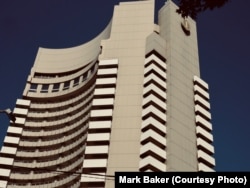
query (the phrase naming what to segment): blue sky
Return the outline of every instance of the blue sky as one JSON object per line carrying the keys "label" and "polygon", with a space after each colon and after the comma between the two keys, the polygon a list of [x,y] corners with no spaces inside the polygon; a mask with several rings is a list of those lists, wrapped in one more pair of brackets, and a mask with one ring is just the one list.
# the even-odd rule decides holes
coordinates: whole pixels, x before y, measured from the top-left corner
{"label": "blue sky", "polygon": [[[250,125],[249,121],[250,93],[250,54],[249,50],[250,38],[250,24],[249,13],[250,2],[246,0],[232,0],[220,9],[205,12],[198,16],[197,25],[201,76],[210,86],[211,109],[212,117],[216,164],[216,171],[250,171],[250,150],[248,145],[250,144]],[[108,23],[112,16],[114,5],[120,2],[117,0],[110,0],[106,1],[100,0],[39,0],[35,1],[29,0],[0,0],[0,109],[10,108],[13,109],[17,98],[21,98],[27,77],[33,64],[39,47],[52,48],[62,48],[75,46],[86,42],[94,37],[103,30]],[[1,146],[8,124],[8,118],[2,115],[0,117],[0,144]],[[156,0],[156,5],[157,9],[163,5],[166,0]]]}

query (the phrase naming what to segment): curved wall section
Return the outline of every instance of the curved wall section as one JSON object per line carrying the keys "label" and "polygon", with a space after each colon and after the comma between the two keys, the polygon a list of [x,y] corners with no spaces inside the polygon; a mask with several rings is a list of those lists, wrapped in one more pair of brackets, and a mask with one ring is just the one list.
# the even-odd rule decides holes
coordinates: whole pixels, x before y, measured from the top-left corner
{"label": "curved wall section", "polygon": [[109,38],[110,34],[111,26],[111,21],[108,25],[97,37],[90,41],[82,45],[81,45],[74,47],[62,49],[53,49],[39,48],[39,49],[32,72],[47,73],[58,73],[62,72],[63,73],[78,69],[92,61],[99,55],[100,51],[100,46],[101,40],[103,40]]}

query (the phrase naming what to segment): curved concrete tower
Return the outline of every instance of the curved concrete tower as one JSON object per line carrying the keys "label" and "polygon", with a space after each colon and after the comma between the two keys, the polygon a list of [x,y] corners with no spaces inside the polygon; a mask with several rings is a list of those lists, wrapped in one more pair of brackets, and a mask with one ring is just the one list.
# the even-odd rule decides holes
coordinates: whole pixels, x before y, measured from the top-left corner
{"label": "curved concrete tower", "polygon": [[99,36],[85,44],[71,48],[63,49],[50,49],[40,48],[25,87],[22,98],[17,100],[14,112],[17,121],[10,123],[0,155],[0,187],[31,188],[51,187],[55,188],[76,187],[103,187],[110,188],[114,187],[114,171],[213,171],[215,164],[213,142],[208,86],[200,77],[196,25],[191,18],[184,19],[176,13],[177,6],[171,1],[167,1],[163,7],[159,10],[158,23],[154,23],[154,0],[125,2],[115,6],[112,20]]}

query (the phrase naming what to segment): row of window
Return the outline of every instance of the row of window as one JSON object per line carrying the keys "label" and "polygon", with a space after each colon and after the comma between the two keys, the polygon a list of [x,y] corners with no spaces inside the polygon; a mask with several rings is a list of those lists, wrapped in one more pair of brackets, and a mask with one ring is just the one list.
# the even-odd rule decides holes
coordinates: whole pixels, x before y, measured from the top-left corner
{"label": "row of window", "polygon": [[[56,92],[60,91],[60,88],[61,84],[63,84],[62,90],[66,90],[70,88],[70,85],[71,81],[67,81],[63,83],[58,83],[53,84],[52,92]],[[47,93],[49,92],[49,88],[50,84],[42,84],[42,86],[40,92],[41,93]],[[29,90],[31,92],[38,92],[38,85],[40,84],[36,84],[32,83]],[[73,80],[73,87],[74,87],[80,84],[80,77],[78,77]],[[82,76],[82,82],[83,82],[87,79],[87,75],[83,75],[85,76]]]}
{"label": "row of window", "polygon": [[[51,92],[59,92],[61,90],[68,90],[71,86],[71,82],[73,82],[72,87],[78,86],[78,85],[86,80],[91,75],[95,68],[95,65],[93,65],[89,71],[84,73],[84,74],[80,76],[75,78],[72,80],[66,81],[62,83],[54,83],[52,88]],[[46,93],[50,92],[49,87],[50,89],[50,84],[41,84],[41,87],[40,92],[38,88],[38,87],[40,84],[31,83],[30,87],[29,92],[35,92]],[[62,89],[61,87],[62,84]]]}

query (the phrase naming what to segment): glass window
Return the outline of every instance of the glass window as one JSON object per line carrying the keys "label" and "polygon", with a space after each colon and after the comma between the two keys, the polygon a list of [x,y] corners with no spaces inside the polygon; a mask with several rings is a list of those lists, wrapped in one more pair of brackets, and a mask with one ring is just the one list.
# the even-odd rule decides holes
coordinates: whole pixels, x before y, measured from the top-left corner
{"label": "glass window", "polygon": [[93,73],[94,69],[95,71],[95,66],[94,64],[91,68],[90,72]]}
{"label": "glass window", "polygon": [[55,83],[53,86],[52,92],[58,92],[60,88],[60,83]]}
{"label": "glass window", "polygon": [[82,81],[84,82],[87,78],[87,73],[85,73],[84,72]]}
{"label": "glass window", "polygon": [[80,85],[79,84],[79,77],[78,77],[74,79],[74,86]]}
{"label": "glass window", "polygon": [[50,84],[43,84],[42,86],[41,93],[48,93],[49,85]]}
{"label": "glass window", "polygon": [[33,82],[30,86],[30,87],[29,91],[32,92],[37,92],[37,88],[38,84],[33,84]]}
{"label": "glass window", "polygon": [[63,90],[65,90],[69,89],[70,85],[70,81],[66,81],[64,84]]}

